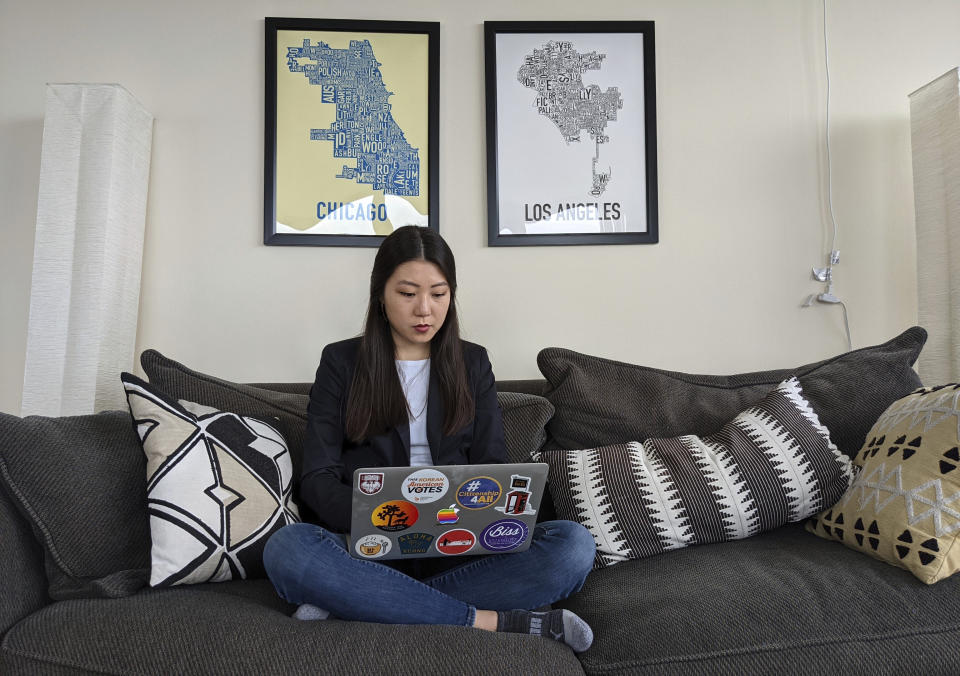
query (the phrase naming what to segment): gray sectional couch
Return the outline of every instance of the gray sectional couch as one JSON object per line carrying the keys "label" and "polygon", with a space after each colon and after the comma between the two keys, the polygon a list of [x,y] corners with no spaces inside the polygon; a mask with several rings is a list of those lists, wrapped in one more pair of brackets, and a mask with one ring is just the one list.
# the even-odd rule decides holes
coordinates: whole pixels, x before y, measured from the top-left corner
{"label": "gray sectional couch", "polygon": [[[576,611],[594,627],[594,647],[579,656],[553,641],[449,626],[395,626],[335,621],[303,622],[291,618],[294,608],[277,597],[268,581],[260,579],[159,589],[148,588],[149,532],[144,496],[145,462],[128,411],[61,419],[0,417],[0,674],[253,674],[320,673],[739,674],[960,673],[960,617],[955,610],[960,578],[928,586],[901,570],[814,536],[797,523],[740,541],[693,547],[593,571],[582,591],[559,605]],[[628,365],[561,350],[547,350],[539,357],[545,380],[498,382],[511,458],[519,461],[536,449],[575,448],[577,434],[599,435],[596,445],[627,434],[709,432],[745,402],[755,401],[786,373],[798,375],[825,425],[834,420],[841,450],[850,453],[885,406],[920,384],[911,368],[926,336],[916,327],[884,344],[798,368],[725,377],[692,375]],[[297,462],[309,384],[240,385],[192,371],[152,350],[140,360],[151,381],[176,398],[278,420]]]}

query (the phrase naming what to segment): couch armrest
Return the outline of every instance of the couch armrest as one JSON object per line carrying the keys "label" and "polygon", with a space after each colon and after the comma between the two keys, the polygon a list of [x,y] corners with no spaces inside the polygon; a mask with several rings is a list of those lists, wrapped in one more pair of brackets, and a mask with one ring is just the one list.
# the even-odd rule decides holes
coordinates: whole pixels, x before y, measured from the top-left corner
{"label": "couch armrest", "polygon": [[[48,604],[47,581],[45,576],[42,549],[26,521],[13,504],[0,482],[0,569],[3,573],[0,577],[0,636],[22,619]],[[0,463],[0,472],[4,467]]]}

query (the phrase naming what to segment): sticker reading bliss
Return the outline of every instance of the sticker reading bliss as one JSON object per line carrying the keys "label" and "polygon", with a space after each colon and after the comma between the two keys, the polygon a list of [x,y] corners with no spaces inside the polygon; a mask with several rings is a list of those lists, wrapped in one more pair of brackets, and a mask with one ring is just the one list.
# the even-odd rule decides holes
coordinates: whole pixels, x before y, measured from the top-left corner
{"label": "sticker reading bliss", "polygon": [[418,504],[430,503],[440,499],[446,494],[449,488],[449,482],[447,478],[442,472],[431,469],[421,469],[404,478],[402,485],[402,493],[404,498],[409,501]]}
{"label": "sticker reading bliss", "polygon": [[456,499],[458,504],[467,509],[476,510],[487,508],[493,505],[500,497],[502,491],[500,483],[491,477],[481,476],[466,480],[457,490]]}
{"label": "sticker reading bliss", "polygon": [[383,531],[392,532],[404,530],[415,524],[418,518],[418,510],[414,505],[405,501],[396,500],[383,503],[373,510],[371,521],[374,526]]}

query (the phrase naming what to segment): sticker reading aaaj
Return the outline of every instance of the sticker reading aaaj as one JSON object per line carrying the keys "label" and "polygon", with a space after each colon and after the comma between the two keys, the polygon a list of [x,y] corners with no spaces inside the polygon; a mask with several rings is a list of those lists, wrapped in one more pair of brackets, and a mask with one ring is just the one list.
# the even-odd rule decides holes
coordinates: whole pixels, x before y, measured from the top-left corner
{"label": "sticker reading aaaj", "polygon": [[481,533],[481,544],[485,549],[493,551],[508,551],[516,548],[524,542],[528,533],[528,528],[522,521],[511,519],[501,519],[487,526]]}
{"label": "sticker reading aaaj", "polygon": [[415,524],[418,518],[418,510],[414,505],[405,501],[395,500],[382,503],[374,509],[371,515],[371,522],[377,528],[384,531],[391,532],[404,530]]}
{"label": "sticker reading aaaj", "polygon": [[402,555],[423,554],[427,553],[434,538],[432,534],[418,532],[398,536],[397,541]]}
{"label": "sticker reading aaaj", "polygon": [[367,495],[373,495],[378,493],[382,490],[384,473],[360,473],[358,477],[358,486],[360,491]]}
{"label": "sticker reading aaaj", "polygon": [[455,555],[462,554],[470,550],[476,542],[476,537],[471,531],[464,529],[454,529],[441,534],[436,540],[435,546],[438,552],[447,555]]}
{"label": "sticker reading aaaj", "polygon": [[355,546],[356,552],[361,556],[368,558],[378,558],[388,553],[391,548],[391,542],[387,537],[374,534],[368,534],[358,539]]}
{"label": "sticker reading aaaj", "polygon": [[406,477],[402,483],[402,494],[405,499],[416,504],[423,504],[433,502],[443,497],[449,489],[449,480],[442,472],[431,469],[423,469],[415,472]]}
{"label": "sticker reading aaaj", "polygon": [[467,509],[476,510],[490,507],[498,500],[501,494],[501,485],[494,478],[483,476],[470,478],[457,489],[456,499],[458,504]]}

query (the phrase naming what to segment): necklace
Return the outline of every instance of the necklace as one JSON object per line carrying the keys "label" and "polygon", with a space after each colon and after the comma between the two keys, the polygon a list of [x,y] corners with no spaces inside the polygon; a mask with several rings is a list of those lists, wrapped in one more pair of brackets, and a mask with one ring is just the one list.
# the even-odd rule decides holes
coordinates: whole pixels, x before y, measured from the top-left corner
{"label": "necklace", "polygon": [[[404,394],[407,400],[410,415],[415,419],[421,418],[427,406],[427,394],[429,387],[429,382],[426,387],[414,390],[414,384],[428,369],[430,365],[430,360],[428,357],[423,363],[413,374],[408,376],[405,364],[411,362],[405,362],[401,360],[396,360],[396,365]],[[423,397],[422,406],[420,401],[413,402],[411,395],[418,395],[422,393]],[[414,415],[414,408],[419,405],[419,412]]]}

